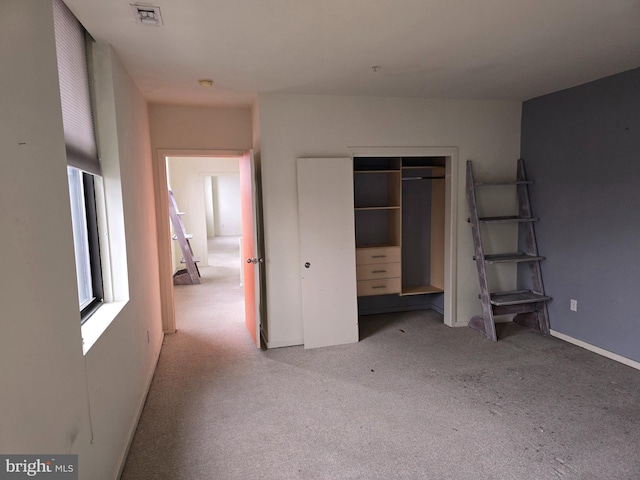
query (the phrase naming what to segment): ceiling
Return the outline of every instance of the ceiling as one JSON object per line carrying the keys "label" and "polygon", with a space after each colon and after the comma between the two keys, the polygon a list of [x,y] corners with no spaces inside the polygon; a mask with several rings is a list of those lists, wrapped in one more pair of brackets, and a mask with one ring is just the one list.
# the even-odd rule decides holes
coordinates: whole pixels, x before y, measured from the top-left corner
{"label": "ceiling", "polygon": [[[129,0],[64,0],[95,39],[110,43],[149,103],[161,103],[235,106],[252,104],[259,92],[283,93],[509,100],[524,100],[640,66],[640,0],[184,0],[157,0],[144,4],[160,6],[164,25],[159,27],[136,24]],[[201,88],[196,80],[209,77],[215,82],[212,88]]]}

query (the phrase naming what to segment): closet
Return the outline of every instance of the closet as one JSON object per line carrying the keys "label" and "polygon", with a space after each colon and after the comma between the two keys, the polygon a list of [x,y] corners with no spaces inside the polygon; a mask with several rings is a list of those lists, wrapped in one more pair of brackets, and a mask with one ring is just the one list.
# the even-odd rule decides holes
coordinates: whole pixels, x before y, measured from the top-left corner
{"label": "closet", "polygon": [[433,309],[443,314],[445,325],[454,326],[456,317],[455,292],[455,249],[450,248],[457,220],[455,216],[457,196],[453,187],[457,181],[457,149],[453,147],[374,147],[357,147],[350,157],[297,158],[298,220],[300,245],[299,264],[302,294],[301,299],[303,344],[308,348],[357,342],[359,338],[359,318],[364,315],[409,310]]}
{"label": "closet", "polygon": [[357,294],[359,298],[386,295],[405,296],[444,293],[445,176],[446,157],[353,157]]}

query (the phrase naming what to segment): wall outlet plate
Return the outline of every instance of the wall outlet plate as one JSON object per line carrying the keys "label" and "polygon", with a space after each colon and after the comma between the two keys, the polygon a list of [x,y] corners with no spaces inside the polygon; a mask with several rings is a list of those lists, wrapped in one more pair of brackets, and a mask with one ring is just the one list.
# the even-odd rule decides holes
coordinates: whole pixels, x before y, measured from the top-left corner
{"label": "wall outlet plate", "polygon": [[570,310],[576,312],[577,312],[577,300],[573,299],[571,299],[570,302]]}

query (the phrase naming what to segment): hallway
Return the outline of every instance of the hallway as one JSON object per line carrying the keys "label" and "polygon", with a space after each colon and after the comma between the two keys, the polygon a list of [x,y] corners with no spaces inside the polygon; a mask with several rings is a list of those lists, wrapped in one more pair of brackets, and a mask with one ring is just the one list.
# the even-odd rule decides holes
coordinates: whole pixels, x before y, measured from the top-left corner
{"label": "hallway", "polygon": [[[260,359],[260,353],[253,345],[244,323],[244,305],[243,288],[240,284],[240,266],[238,237],[214,237],[208,240],[210,266],[201,268],[201,285],[175,286],[177,333],[165,336],[159,362],[141,419],[121,479],[150,479],[213,478],[208,467],[217,455],[212,454],[212,449],[223,453],[224,445],[216,445],[216,438],[204,434],[218,422],[218,415],[227,416],[242,405],[233,401],[229,405],[228,387],[234,384],[234,380],[246,376]],[[193,477],[195,471],[200,471],[200,476]],[[202,424],[205,418],[211,425]]]}

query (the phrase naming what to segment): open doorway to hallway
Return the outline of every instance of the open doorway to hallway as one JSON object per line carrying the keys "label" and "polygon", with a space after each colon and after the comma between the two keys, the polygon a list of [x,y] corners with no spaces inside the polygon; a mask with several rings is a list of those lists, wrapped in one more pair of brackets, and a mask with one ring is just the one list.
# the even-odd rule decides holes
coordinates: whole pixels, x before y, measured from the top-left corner
{"label": "open doorway to hallway", "polygon": [[[244,321],[244,290],[241,282],[240,243],[242,232],[239,171],[239,158],[177,157],[166,157],[167,183],[182,214],[180,218],[190,236],[189,242],[196,258],[200,276],[200,284],[190,285],[175,285],[173,289],[177,330],[185,330],[212,320],[218,323]],[[183,254],[178,243],[174,241],[171,246],[172,269],[174,273],[185,267],[181,262]],[[212,310],[216,311],[215,317],[210,314]]]}
{"label": "open doorway to hallway", "polygon": [[[163,324],[166,334],[176,331],[176,305],[172,275],[180,269],[183,250],[198,257],[202,268],[209,266],[209,260],[207,239],[212,231],[215,236],[237,236],[241,233],[240,257],[247,262],[239,262],[244,295],[245,325],[256,347],[261,347],[261,328],[264,267],[264,260],[261,254],[261,232],[259,180],[252,151],[223,153],[212,150],[210,157],[205,151],[168,151],[160,150],[156,164],[156,196],[158,208],[159,258],[163,312]],[[168,220],[168,189],[177,203],[177,209],[184,213],[177,222],[172,218],[178,229],[189,235],[190,246],[185,246],[182,234],[179,246],[171,243],[172,235]],[[229,202],[222,199],[231,194],[236,206],[229,209]],[[193,274],[195,267],[191,267],[191,283],[197,283],[198,277]],[[237,229],[239,216],[241,220],[241,232]],[[240,209],[236,208],[238,195],[240,199]],[[207,217],[211,217],[211,225],[207,225]]]}

